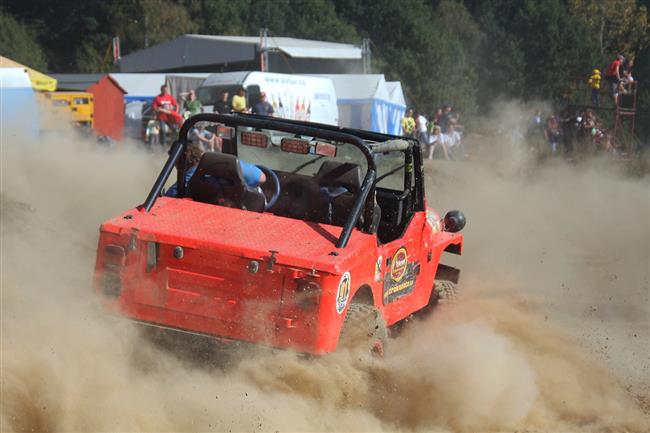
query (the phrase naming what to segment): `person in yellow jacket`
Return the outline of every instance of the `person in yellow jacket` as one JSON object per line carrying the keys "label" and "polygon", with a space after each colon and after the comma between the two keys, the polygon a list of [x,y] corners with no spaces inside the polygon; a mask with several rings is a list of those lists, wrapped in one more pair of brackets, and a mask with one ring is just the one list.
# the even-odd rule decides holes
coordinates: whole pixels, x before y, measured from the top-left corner
{"label": "person in yellow jacket", "polygon": [[601,77],[601,72],[597,69],[593,69],[592,73],[587,82],[592,90],[591,98],[593,107],[599,108],[600,99]]}
{"label": "person in yellow jacket", "polygon": [[403,118],[401,123],[403,135],[409,137],[415,137],[415,129],[416,123],[413,117],[413,109],[408,109],[404,118]]}

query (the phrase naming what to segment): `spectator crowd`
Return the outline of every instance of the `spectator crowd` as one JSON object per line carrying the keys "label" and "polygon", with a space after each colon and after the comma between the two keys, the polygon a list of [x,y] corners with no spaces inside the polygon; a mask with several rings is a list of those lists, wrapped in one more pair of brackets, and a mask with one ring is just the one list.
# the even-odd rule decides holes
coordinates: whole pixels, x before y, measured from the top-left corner
{"label": "spectator crowd", "polygon": [[403,136],[415,138],[421,146],[423,155],[429,159],[438,158],[449,160],[459,160],[467,157],[462,138],[464,129],[460,121],[460,113],[448,103],[427,116],[424,111],[416,112],[412,109],[408,109],[401,123]]}
{"label": "spectator crowd", "polygon": [[[167,136],[177,132],[185,119],[200,113],[204,112],[204,108],[196,95],[196,91],[192,90],[181,94],[182,100],[182,106],[171,93],[167,84],[163,84],[160,89],[160,94],[155,97],[152,104],[152,108],[155,114],[155,118],[149,120],[146,125],[145,136],[148,144],[167,144]],[[222,92],[218,100],[214,105],[213,112],[221,114],[242,113],[251,113],[269,116],[275,116],[274,107],[269,103],[265,92],[261,92],[257,101],[249,108],[245,89],[241,86],[235,95],[231,98],[228,91]],[[198,128],[194,133],[196,139],[200,141],[207,150],[215,151],[221,149],[220,139],[213,133],[202,128]]]}
{"label": "spectator crowd", "polygon": [[[586,81],[591,93],[591,107],[575,108],[565,108],[562,112],[542,114],[541,110],[535,110],[526,128],[525,137],[531,144],[530,148],[540,153],[554,155],[563,152],[567,154],[576,151],[603,151],[614,154],[620,153],[620,149],[616,147],[612,131],[597,114],[602,102],[601,97],[604,89],[611,94],[616,112],[625,106],[627,95],[634,95],[636,83],[632,73],[634,61],[619,54],[603,71],[594,68]],[[463,141],[464,128],[460,121],[460,113],[448,103],[429,114],[422,110],[408,109],[401,121],[402,135],[418,140],[423,156],[429,159],[461,160],[468,156]],[[165,138],[170,132],[177,131],[184,119],[205,111],[194,90],[182,94],[182,105],[170,94],[168,86],[162,85],[160,94],[154,99],[152,106],[157,118],[149,121],[146,134],[152,137],[151,143],[165,143]],[[241,113],[253,113],[268,116],[275,116],[274,106],[267,101],[265,92],[260,92],[259,97],[249,107],[245,88],[240,87],[232,98],[227,90],[222,92],[213,107],[213,111],[220,114]],[[216,133],[199,126],[193,132],[193,139],[207,150],[221,151],[221,140]]]}

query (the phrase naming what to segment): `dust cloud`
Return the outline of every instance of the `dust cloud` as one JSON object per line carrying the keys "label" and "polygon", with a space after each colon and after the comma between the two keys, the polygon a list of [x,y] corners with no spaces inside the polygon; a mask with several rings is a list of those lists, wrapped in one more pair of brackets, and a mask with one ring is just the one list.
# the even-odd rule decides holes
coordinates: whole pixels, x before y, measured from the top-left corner
{"label": "dust cloud", "polygon": [[105,316],[95,299],[91,284],[98,227],[102,220],[142,202],[165,156],[137,150],[133,143],[109,150],[71,136],[42,139],[39,143],[2,142],[1,311],[1,431],[627,431],[650,431],[648,412],[650,364],[649,287],[650,202],[648,177],[628,177],[606,160],[574,165],[552,163],[536,168],[518,154],[516,163],[496,150],[490,164],[433,162],[426,165],[429,204],[441,211],[460,207],[468,217],[465,254],[448,262],[463,269],[460,301],[452,307],[440,307],[430,316],[412,321],[397,339],[391,340],[385,359],[374,359],[358,353],[340,353],[317,359],[253,348],[235,349],[225,363],[212,358],[196,363],[178,350],[165,350],[143,338],[127,322]]}

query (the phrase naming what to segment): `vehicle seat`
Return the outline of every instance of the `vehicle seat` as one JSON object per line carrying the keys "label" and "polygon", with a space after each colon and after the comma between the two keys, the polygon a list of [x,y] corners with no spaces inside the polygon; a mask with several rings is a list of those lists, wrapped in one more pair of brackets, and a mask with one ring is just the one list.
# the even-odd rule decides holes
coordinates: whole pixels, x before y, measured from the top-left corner
{"label": "vehicle seat", "polygon": [[[322,205],[318,207],[321,209],[321,214],[320,221],[325,223],[339,226],[343,226],[347,220],[353,207],[356,198],[356,194],[360,191],[362,180],[360,166],[356,164],[334,161],[325,161],[320,167],[316,177],[320,186]],[[380,210],[376,204],[373,219],[373,227],[371,227],[371,231],[375,230],[379,222],[380,214]],[[363,215],[359,220],[359,225],[363,224]]]}
{"label": "vehicle seat", "polygon": [[278,201],[272,210],[274,214],[292,218],[301,219],[307,221],[319,221],[321,213],[315,203],[321,202],[321,195],[319,187],[315,179],[311,176],[279,172],[278,174],[282,187],[281,195]]}
{"label": "vehicle seat", "polygon": [[265,207],[265,198],[260,189],[248,187],[245,183],[237,157],[229,154],[212,152],[206,152],[202,157],[194,174],[189,182],[189,193],[191,198],[196,201],[259,212],[263,212]]}

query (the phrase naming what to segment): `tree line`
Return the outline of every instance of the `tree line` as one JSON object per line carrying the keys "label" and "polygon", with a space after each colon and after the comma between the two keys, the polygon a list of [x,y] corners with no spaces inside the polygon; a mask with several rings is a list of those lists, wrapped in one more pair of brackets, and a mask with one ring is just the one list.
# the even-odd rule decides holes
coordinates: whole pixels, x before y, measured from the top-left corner
{"label": "tree line", "polygon": [[650,63],[648,11],[650,0],[323,0],[119,0],[108,2],[101,0],[68,1],[34,0],[6,0],[0,7],[0,53],[45,72],[107,72],[113,69],[110,47],[112,37],[120,36],[123,55],[189,33],[228,35],[258,35],[261,28],[266,27],[271,35],[360,44],[363,38],[370,38],[373,57],[373,72],[384,72],[389,80],[401,80],[408,99],[414,106],[428,110],[447,102],[470,114],[487,110],[501,98],[559,100],[577,80],[586,76],[595,68],[603,69],[618,53],[637,59],[634,74],[640,83],[640,106],[650,109]]}

